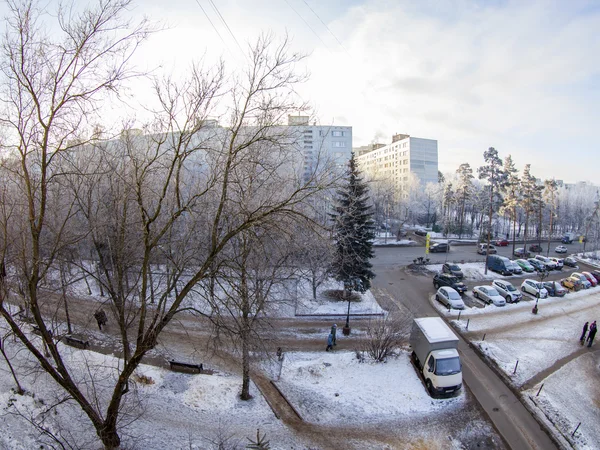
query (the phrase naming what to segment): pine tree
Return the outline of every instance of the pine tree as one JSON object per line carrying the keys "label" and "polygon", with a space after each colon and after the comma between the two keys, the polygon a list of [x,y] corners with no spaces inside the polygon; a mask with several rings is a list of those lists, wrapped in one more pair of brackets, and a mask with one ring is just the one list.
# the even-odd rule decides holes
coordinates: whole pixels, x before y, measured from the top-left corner
{"label": "pine tree", "polygon": [[512,251],[514,255],[516,243],[516,232],[517,208],[520,203],[520,193],[521,181],[511,155],[508,155],[504,161],[504,171],[507,178],[504,190],[503,210],[508,214],[510,220],[512,220],[513,226],[513,247]]}
{"label": "pine tree", "polygon": [[349,327],[349,311],[350,307],[349,294],[353,291],[364,293],[370,288],[371,284],[370,280],[375,276],[371,269],[370,259],[374,256],[372,242],[375,237],[375,230],[370,203],[368,186],[363,180],[352,155],[346,177],[344,186],[336,192],[336,197],[333,211],[330,215],[333,221],[333,235],[335,243],[335,253],[332,268],[332,273],[336,280],[343,282],[344,286],[344,295],[348,297],[348,314],[345,327]]}
{"label": "pine tree", "polygon": [[[495,202],[494,200],[496,195],[502,190],[506,182],[506,175],[503,170],[502,160],[498,155],[498,151],[491,146],[484,154],[485,165],[478,168],[479,178],[482,179],[487,179],[490,193],[489,217],[489,221],[487,233],[487,247],[489,250],[490,241],[491,237],[492,221]],[[486,251],[486,257],[484,273],[487,274],[487,262],[488,264],[489,251]]]}
{"label": "pine tree", "polygon": [[459,221],[460,219],[459,230],[459,240],[462,236],[466,202],[470,199],[473,191],[473,171],[469,163],[464,163],[459,166],[456,172],[458,176],[458,184],[456,192],[457,197],[460,199],[461,205]]}

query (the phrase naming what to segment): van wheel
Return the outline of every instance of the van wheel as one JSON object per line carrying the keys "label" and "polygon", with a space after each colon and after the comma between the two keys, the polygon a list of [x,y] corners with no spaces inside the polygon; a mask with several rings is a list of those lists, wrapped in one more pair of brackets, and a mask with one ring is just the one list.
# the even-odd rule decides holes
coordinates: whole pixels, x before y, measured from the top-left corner
{"label": "van wheel", "polygon": [[524,287],[521,287],[521,291],[523,292],[527,292],[526,291]]}
{"label": "van wheel", "polygon": [[479,298],[479,295],[476,291],[473,293],[475,298]]}
{"label": "van wheel", "polygon": [[512,299],[511,296],[507,295],[506,298],[506,302],[508,303],[512,303]]}
{"label": "van wheel", "polygon": [[435,396],[435,395],[431,381],[428,379],[426,382],[426,387],[431,397],[434,398]]}
{"label": "van wheel", "polygon": [[439,283],[435,282],[437,283],[434,283],[434,287],[435,289],[439,289],[440,286]]}

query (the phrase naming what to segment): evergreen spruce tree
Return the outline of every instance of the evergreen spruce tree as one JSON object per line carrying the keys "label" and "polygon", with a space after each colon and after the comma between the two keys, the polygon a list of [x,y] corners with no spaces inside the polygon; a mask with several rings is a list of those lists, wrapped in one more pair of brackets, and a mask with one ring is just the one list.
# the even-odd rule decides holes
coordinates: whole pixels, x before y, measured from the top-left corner
{"label": "evergreen spruce tree", "polygon": [[366,292],[371,286],[370,280],[375,276],[371,269],[370,259],[374,256],[372,242],[375,237],[375,231],[369,196],[369,189],[356,166],[354,155],[352,155],[344,186],[337,191],[333,211],[330,215],[333,221],[333,235],[335,243],[335,253],[332,268],[332,273],[336,280],[343,282],[344,286],[344,294],[348,299],[348,313],[346,321],[346,328],[349,328],[350,292],[355,291],[362,293]]}

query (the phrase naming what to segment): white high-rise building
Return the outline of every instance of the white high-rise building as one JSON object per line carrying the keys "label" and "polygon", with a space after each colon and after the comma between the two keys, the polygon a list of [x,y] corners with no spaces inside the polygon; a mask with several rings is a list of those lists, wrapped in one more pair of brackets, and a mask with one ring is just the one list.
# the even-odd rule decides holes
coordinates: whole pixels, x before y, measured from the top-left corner
{"label": "white high-rise building", "polygon": [[313,172],[317,169],[317,164],[332,164],[342,172],[347,168],[347,164],[351,157],[352,149],[352,126],[322,126],[314,124],[310,125],[308,116],[288,116],[288,127],[294,127],[298,137],[296,138],[298,147],[301,149],[304,159],[304,175],[305,179],[310,177]]}
{"label": "white high-rise building", "polygon": [[356,152],[356,159],[360,169],[371,179],[390,182],[398,194],[406,197],[409,188],[414,182],[415,176],[423,186],[430,182],[438,182],[438,149],[437,140],[418,138],[403,134],[393,135],[392,143],[385,145],[376,144],[372,146],[372,150]]}

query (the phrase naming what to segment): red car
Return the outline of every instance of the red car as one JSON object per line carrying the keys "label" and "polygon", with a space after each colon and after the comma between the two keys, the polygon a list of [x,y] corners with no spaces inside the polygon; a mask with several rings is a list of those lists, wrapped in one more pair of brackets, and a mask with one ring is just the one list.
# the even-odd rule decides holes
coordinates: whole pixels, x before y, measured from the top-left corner
{"label": "red car", "polygon": [[495,243],[496,246],[501,246],[501,247],[510,245],[509,244],[509,241],[505,239],[498,239],[500,240],[496,240]]}
{"label": "red car", "polygon": [[582,272],[582,273],[590,282],[592,286],[593,287],[597,286],[598,282],[594,276],[589,272]]}

